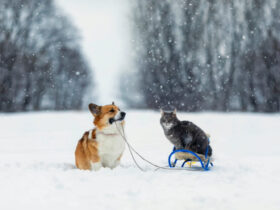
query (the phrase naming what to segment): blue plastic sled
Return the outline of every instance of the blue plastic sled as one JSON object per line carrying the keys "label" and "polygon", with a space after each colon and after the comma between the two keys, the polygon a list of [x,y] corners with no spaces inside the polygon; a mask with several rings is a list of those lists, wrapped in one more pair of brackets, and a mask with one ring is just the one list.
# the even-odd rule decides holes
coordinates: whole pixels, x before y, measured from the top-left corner
{"label": "blue plastic sled", "polygon": [[[170,168],[171,168],[175,167],[178,160],[178,159],[175,158],[175,160],[172,164],[171,161],[171,159],[173,155],[179,152],[188,153],[196,157],[198,161],[199,163],[200,161],[201,167],[205,170],[209,170],[209,163],[212,167],[213,165],[214,164],[210,161],[210,157],[208,157],[208,147],[207,147],[205,155],[205,161],[202,161],[202,160],[197,153],[184,149],[180,149],[176,150],[175,147],[174,147],[172,152],[170,154],[168,158],[168,163]],[[188,161],[193,161],[195,160],[191,159],[188,158],[187,160],[186,158],[181,166],[182,167],[184,167],[185,163],[190,162]]]}

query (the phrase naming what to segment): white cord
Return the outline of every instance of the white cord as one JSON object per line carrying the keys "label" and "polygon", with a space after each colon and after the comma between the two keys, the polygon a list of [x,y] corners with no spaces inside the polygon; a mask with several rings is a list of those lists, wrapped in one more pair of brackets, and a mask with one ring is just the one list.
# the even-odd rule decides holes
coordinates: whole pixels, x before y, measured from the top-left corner
{"label": "white cord", "polygon": [[133,160],[138,168],[142,171],[145,172],[145,170],[144,169],[140,167],[135,158],[133,154],[133,152],[137,154],[140,158],[156,168],[155,170],[161,169],[170,170],[189,170],[185,168],[172,168],[159,166],[153,163],[145,158],[136,151],[130,144],[126,138],[124,134],[124,130],[123,126],[121,126],[122,130],[122,133],[121,131],[118,127],[116,123],[115,124],[117,129],[119,133],[120,134],[127,145],[129,149],[131,155],[133,159]]}

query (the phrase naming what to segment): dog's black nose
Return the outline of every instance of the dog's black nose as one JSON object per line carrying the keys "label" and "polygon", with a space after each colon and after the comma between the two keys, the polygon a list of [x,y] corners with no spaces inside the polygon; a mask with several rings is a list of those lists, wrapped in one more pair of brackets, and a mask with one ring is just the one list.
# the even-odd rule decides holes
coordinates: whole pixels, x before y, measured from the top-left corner
{"label": "dog's black nose", "polygon": [[124,112],[122,112],[120,113],[122,118],[124,119],[126,115],[126,113]]}

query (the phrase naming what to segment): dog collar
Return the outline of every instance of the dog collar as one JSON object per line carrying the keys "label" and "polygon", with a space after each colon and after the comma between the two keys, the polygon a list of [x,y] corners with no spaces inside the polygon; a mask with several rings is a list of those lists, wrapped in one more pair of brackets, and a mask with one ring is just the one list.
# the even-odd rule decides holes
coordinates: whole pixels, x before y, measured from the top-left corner
{"label": "dog collar", "polygon": [[96,134],[101,134],[107,136],[115,136],[119,134],[117,133],[105,133],[101,131],[97,131],[99,132]]}

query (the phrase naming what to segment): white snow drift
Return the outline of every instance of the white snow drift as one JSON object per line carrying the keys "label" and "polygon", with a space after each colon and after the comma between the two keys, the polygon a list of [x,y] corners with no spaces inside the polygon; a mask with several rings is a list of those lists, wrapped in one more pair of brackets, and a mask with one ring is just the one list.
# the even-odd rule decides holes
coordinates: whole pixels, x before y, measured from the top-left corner
{"label": "white snow drift", "polygon": [[[74,152],[77,142],[85,130],[92,128],[92,118],[89,112],[46,112],[42,113],[18,114],[0,114],[0,209],[6,210],[11,209],[68,209],[123,209],[211,209],[280,209],[279,191],[280,181],[279,177],[280,149],[279,144],[280,136],[279,132],[280,114],[269,115],[261,114],[228,114],[206,113],[195,114],[179,113],[178,118],[192,121],[211,134],[211,144],[213,148],[215,157],[214,168],[210,171],[176,171],[162,170],[154,171],[153,167],[138,161],[147,172],[142,172],[134,165],[127,149],[122,160],[122,165],[114,170],[102,169],[98,172],[90,171],[82,171],[75,168],[74,161]],[[145,157],[160,165],[167,165],[167,157],[173,147],[165,138],[159,123],[160,113],[148,111],[128,111],[126,123],[126,134],[132,145]]]}

